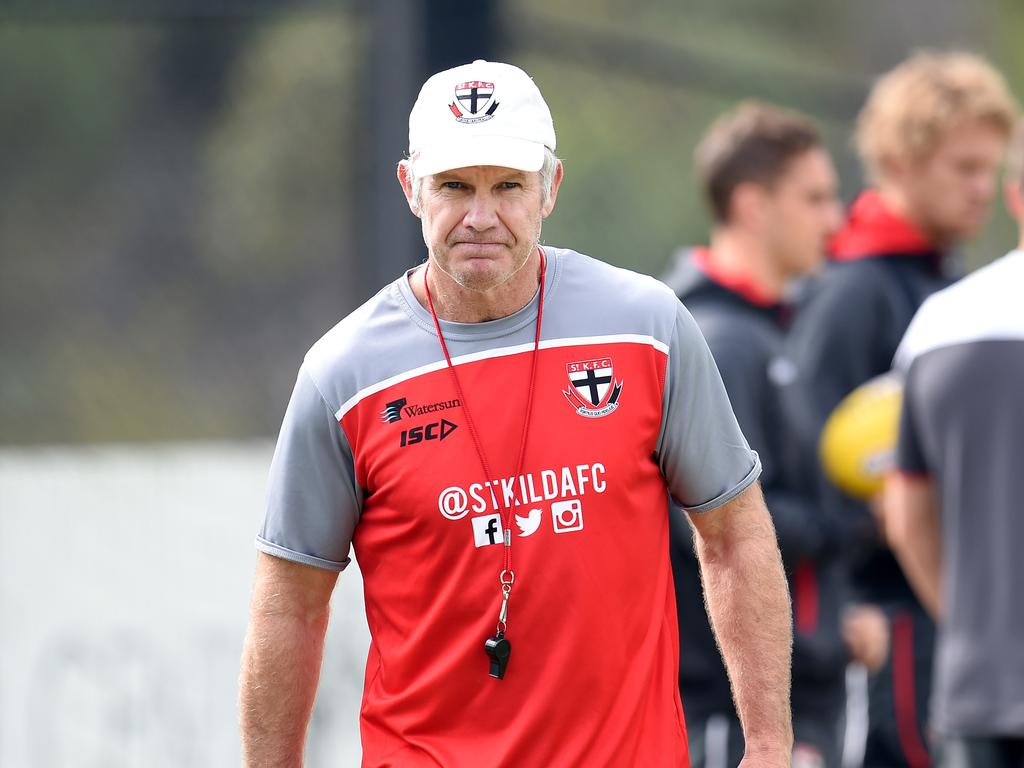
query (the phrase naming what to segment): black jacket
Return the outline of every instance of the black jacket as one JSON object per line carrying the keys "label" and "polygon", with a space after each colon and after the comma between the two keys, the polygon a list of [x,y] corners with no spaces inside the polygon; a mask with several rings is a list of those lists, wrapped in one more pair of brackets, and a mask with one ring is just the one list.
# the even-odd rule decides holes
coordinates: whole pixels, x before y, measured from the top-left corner
{"label": "black jacket", "polygon": [[950,262],[908,223],[887,209],[876,193],[867,192],[854,203],[849,220],[833,242],[833,259],[801,304],[787,339],[787,355],[797,374],[785,391],[800,435],[802,468],[798,476],[806,482],[805,492],[816,495],[843,527],[843,546],[850,558],[852,585],[858,599],[880,604],[916,604],[916,599],[895,558],[881,540],[868,506],[841,493],[824,479],[818,459],[818,437],[829,414],[845,396],[865,381],[890,370],[893,356],[915,312],[927,296],[950,283],[944,273]]}
{"label": "black jacket", "polygon": [[[778,383],[787,379],[786,363],[782,357],[784,331],[790,315],[787,306],[765,303],[737,288],[730,289],[708,276],[695,259],[701,251],[682,252],[666,280],[693,315],[706,338],[721,373],[737,419],[752,448],[759,453],[763,467],[761,483],[776,530],[793,597],[795,626],[793,712],[832,710],[842,705],[847,654],[840,632],[840,613],[845,600],[843,568],[837,556],[838,531],[835,525],[818,513],[810,499],[801,494],[794,473],[798,468],[797,444],[789,436],[789,421]],[[689,527],[681,514],[672,514],[670,526],[681,640],[680,685],[687,717],[699,719],[715,712],[731,711],[733,707],[723,664],[709,627]]]}

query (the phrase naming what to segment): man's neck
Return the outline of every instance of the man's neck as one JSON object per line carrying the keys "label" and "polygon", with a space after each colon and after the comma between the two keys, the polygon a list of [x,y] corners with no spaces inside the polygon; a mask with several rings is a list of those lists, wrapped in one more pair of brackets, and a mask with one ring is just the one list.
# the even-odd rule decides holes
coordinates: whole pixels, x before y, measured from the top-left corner
{"label": "man's neck", "polygon": [[[440,320],[463,323],[476,323],[499,319],[513,314],[530,303],[537,291],[540,272],[540,252],[536,247],[523,266],[505,282],[487,290],[475,290],[464,287],[430,261],[426,276],[434,309]],[[429,305],[424,285],[424,266],[409,274],[410,287],[421,305],[429,311]]]}
{"label": "man's neck", "polygon": [[711,258],[716,268],[727,274],[741,276],[755,284],[765,297],[778,301],[783,298],[788,277],[780,271],[759,238],[734,228],[720,227],[713,231],[710,244]]}
{"label": "man's neck", "polygon": [[950,245],[951,239],[948,234],[937,230],[926,221],[926,217],[921,216],[916,210],[908,197],[900,187],[890,184],[883,184],[878,185],[878,193],[889,209],[911,223],[917,230],[931,241],[937,247],[944,248]]}

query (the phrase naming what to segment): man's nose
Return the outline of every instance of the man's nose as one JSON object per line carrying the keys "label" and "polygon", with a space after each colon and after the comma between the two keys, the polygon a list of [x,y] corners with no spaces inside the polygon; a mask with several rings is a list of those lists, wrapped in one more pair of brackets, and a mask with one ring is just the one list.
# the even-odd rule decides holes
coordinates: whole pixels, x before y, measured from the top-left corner
{"label": "man's nose", "polygon": [[980,199],[987,202],[995,196],[997,185],[997,172],[987,172],[976,173],[973,182],[973,190],[976,198]]}
{"label": "man's nose", "polygon": [[493,195],[488,192],[476,192],[469,203],[469,207],[464,218],[464,224],[469,228],[479,231],[487,230],[495,226],[498,222],[497,209],[497,202]]}

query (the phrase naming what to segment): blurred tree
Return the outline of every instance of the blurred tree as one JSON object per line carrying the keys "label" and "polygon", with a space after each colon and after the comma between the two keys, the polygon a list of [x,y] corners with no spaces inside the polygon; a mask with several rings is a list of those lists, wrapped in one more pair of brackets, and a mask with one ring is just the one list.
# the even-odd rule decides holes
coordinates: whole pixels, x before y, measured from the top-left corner
{"label": "blurred tree", "polygon": [[117,149],[121,125],[128,121],[144,87],[146,50],[139,39],[112,28],[7,23],[0,26],[0,99],[4,116],[0,121],[3,173],[0,177],[0,436],[7,441],[59,439],[75,426],[73,417],[63,422],[69,389],[68,372],[50,364],[55,342],[69,332],[69,322],[79,329],[92,325],[98,297],[104,290],[97,276],[113,268],[115,231],[95,227],[102,203],[92,196],[97,179],[106,173],[107,160]]}
{"label": "blurred tree", "polygon": [[185,120],[192,113],[201,118],[219,109],[224,100],[228,77],[239,49],[245,45],[253,25],[241,23],[224,24],[222,20],[212,20],[172,24],[161,38],[154,51],[155,87],[152,92],[154,100],[173,105],[178,117]]}
{"label": "blurred tree", "polygon": [[[337,259],[337,246],[354,228],[352,213],[356,200],[352,169],[357,156],[352,133],[358,113],[347,104],[344,96],[354,88],[357,36],[348,22],[334,18],[312,17],[293,19],[267,27],[254,37],[231,76],[226,107],[205,148],[206,182],[201,257],[206,267],[220,277],[249,284],[273,280],[313,264],[319,266]],[[353,285],[336,285],[343,306],[359,293]]]}
{"label": "blurred tree", "polygon": [[283,400],[305,346],[354,306],[352,232],[356,182],[352,173],[354,149],[348,100],[359,50],[348,16],[322,12],[251,19],[204,19],[166,24],[3,24],[0,28],[0,63],[14,78],[0,78],[0,94],[12,119],[0,121],[0,137],[8,157],[0,187],[0,432],[5,442],[63,442],[267,434],[278,428]]}
{"label": "blurred tree", "polygon": [[[1024,7],[1016,0],[907,0],[903,3],[790,0],[495,0],[496,24],[484,17],[480,39],[451,19],[469,6],[456,0],[442,6],[390,0],[386,8],[408,10],[398,25],[375,5],[349,0],[239,0],[76,3],[28,0],[0,6],[0,156],[0,441],[15,443],[251,436],[275,433],[298,364],[307,345],[395,272],[379,254],[414,260],[423,255],[373,236],[388,224],[394,243],[414,241],[416,221],[404,210],[391,165],[404,151],[404,117],[420,75],[400,75],[426,60],[427,47],[463,62],[496,34],[497,57],[522,65],[536,78],[552,107],[567,174],[557,213],[543,227],[545,242],[573,247],[615,263],[657,275],[676,246],[706,238],[707,217],[692,177],[691,150],[710,119],[742,98],[756,95],[818,116],[850,197],[860,184],[860,170],[847,139],[870,79],[920,45],[962,45],[989,55],[1017,88],[1024,79]],[[999,255],[1013,240],[1006,216],[998,212],[984,237],[968,249],[972,267]],[[382,137],[375,95],[392,99],[402,118]],[[457,51],[441,31],[464,37]],[[399,237],[398,214],[411,237]]]}
{"label": "blurred tree", "polygon": [[[276,432],[284,400],[306,347],[363,299],[357,236],[361,186],[356,170],[360,155],[356,124],[365,118],[352,102],[362,50],[360,23],[346,16],[311,14],[290,18],[266,27],[254,36],[229,80],[226,107],[204,150],[203,214],[199,226],[199,257],[221,305],[215,324],[224,344],[220,361],[212,355],[204,366],[206,386],[219,390],[238,418],[232,430],[242,434]],[[239,366],[232,372],[223,371],[225,358]],[[280,403],[268,413],[265,402]]]}

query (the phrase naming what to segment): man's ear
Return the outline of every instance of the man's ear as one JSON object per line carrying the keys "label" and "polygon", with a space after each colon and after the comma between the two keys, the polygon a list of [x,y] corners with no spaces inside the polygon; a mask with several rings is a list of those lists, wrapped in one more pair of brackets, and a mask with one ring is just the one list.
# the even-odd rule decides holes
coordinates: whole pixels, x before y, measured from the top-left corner
{"label": "man's ear", "polygon": [[559,160],[556,165],[555,172],[553,176],[549,196],[547,202],[543,207],[541,213],[542,219],[546,219],[554,209],[555,204],[559,188],[564,176],[564,169],[561,161]]}
{"label": "man's ear", "polygon": [[759,227],[765,214],[765,207],[767,191],[763,185],[752,181],[745,181],[736,185],[732,192],[729,202],[729,221],[745,227]]}
{"label": "man's ear", "polygon": [[913,178],[918,172],[922,164],[920,159],[914,160],[908,157],[885,155],[879,159],[878,164],[879,177],[878,182],[881,186],[890,185],[900,188],[905,186],[908,178]]}
{"label": "man's ear", "polygon": [[420,216],[420,211],[414,200],[409,164],[409,160],[401,160],[397,166],[397,177],[405,195],[409,207],[412,213],[418,217]]}

